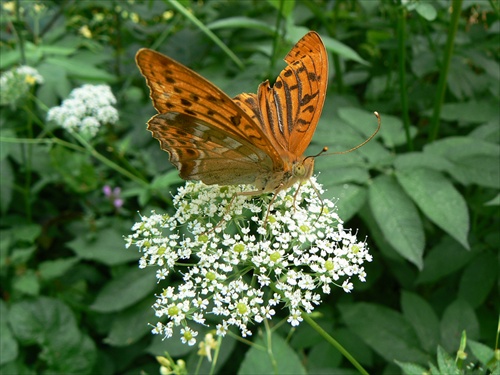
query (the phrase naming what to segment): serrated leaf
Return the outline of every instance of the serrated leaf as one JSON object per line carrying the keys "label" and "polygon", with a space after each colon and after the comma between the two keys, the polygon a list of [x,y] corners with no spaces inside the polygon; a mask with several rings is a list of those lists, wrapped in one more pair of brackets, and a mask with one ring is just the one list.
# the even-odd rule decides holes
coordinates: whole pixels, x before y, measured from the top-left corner
{"label": "serrated leaf", "polygon": [[464,329],[467,333],[467,338],[476,339],[480,337],[479,332],[479,323],[475,312],[467,302],[457,299],[448,306],[444,312],[441,321],[441,343],[448,352],[455,352],[458,348]]}
{"label": "serrated leaf", "polygon": [[133,305],[147,296],[151,295],[156,286],[155,270],[151,269],[144,269],[132,268],[125,273],[114,279],[104,286],[99,292],[90,308],[96,311],[106,313],[120,311]]}
{"label": "serrated leaf", "polygon": [[458,291],[458,296],[465,300],[474,308],[478,308],[483,304],[495,285],[495,281],[498,280],[498,272],[497,261],[494,255],[490,253],[483,253],[472,262],[468,264],[461,276]]}
{"label": "serrated leaf", "polygon": [[467,340],[467,345],[470,349],[473,355],[480,361],[483,366],[487,367],[491,360],[494,360],[495,353],[493,349],[482,343],[471,340]]}
{"label": "serrated leaf", "polygon": [[454,166],[452,162],[445,158],[439,155],[427,153],[419,152],[411,152],[408,153],[397,155],[394,161],[394,166],[397,170],[402,171],[410,169],[420,168],[424,168],[431,169],[438,171],[447,171],[451,170]]}
{"label": "serrated leaf", "polygon": [[39,360],[46,363],[45,373],[62,374],[87,374],[91,372],[96,358],[96,349],[93,342],[79,331],[72,311],[60,301],[45,297],[41,297],[34,300],[22,301],[12,305],[9,316],[10,325],[17,338],[25,344],[38,344],[42,350]]}
{"label": "serrated leaf", "polygon": [[385,238],[394,248],[399,254],[416,265],[420,270],[423,265],[422,259],[425,242],[424,232],[420,218],[414,205],[410,199],[393,178],[386,176],[382,176],[375,179],[373,183],[369,188],[369,202],[373,215]]}
{"label": "serrated leaf", "polygon": [[402,369],[404,374],[407,375],[421,375],[426,373],[427,369],[419,365],[413,363],[403,362],[396,360],[395,359],[395,363]]}
{"label": "serrated leaf", "polygon": [[[377,120],[373,113],[354,107],[343,107],[338,110],[339,117],[363,134],[367,138],[372,135],[377,125]],[[398,117],[381,114],[381,122],[382,120],[381,131],[375,136],[381,138],[386,146],[390,148],[400,145],[405,144],[407,140],[402,121]],[[411,126],[410,131],[410,136],[413,137],[417,132],[415,128]]]}
{"label": "serrated leaf", "polygon": [[[283,374],[305,374],[307,373],[301,362],[297,354],[280,335],[274,332],[271,335],[271,343],[269,343],[261,337],[257,338],[254,343],[246,353],[244,358],[239,368],[238,375],[270,374],[274,373]],[[267,348],[269,344],[271,347]],[[269,357],[272,356],[273,360]]]}
{"label": "serrated leaf", "polygon": [[11,330],[8,324],[8,318],[9,312],[6,303],[2,300],[0,300],[0,315],[3,319],[0,319],[0,333],[1,331],[0,340],[0,366],[12,361],[15,360],[19,352],[19,348],[18,343],[15,339]]}
{"label": "serrated leaf", "polygon": [[146,299],[119,313],[113,321],[110,330],[106,339],[106,343],[112,346],[118,347],[130,345],[136,342],[151,331],[151,325],[156,319],[154,310],[152,306],[154,302],[154,296],[151,295]]}
{"label": "serrated leaf", "polygon": [[435,282],[457,271],[470,261],[475,255],[473,252],[468,252],[457,242],[450,237],[446,236],[439,243],[428,251],[424,260],[424,267],[416,281],[418,284]]}
{"label": "serrated leaf", "polygon": [[407,292],[403,292],[401,299],[402,311],[407,320],[413,327],[418,337],[423,348],[428,352],[432,352],[436,347],[439,342],[439,320],[435,312],[430,304],[426,300],[415,294]]}
{"label": "serrated leaf", "polygon": [[396,173],[397,179],[406,192],[428,218],[451,236],[461,243],[465,248],[469,249],[469,245],[467,240],[469,229],[469,216],[465,200],[459,192],[454,187],[448,179],[438,172],[429,169],[417,168],[417,169],[401,171]]}
{"label": "serrated leaf", "polygon": [[471,101],[469,102],[451,103],[447,103],[443,105],[441,113],[441,119],[449,121],[457,121],[475,123],[479,123],[486,122],[492,119],[498,119],[500,116],[500,110],[497,103],[490,101]]}
{"label": "serrated leaf", "polygon": [[75,257],[72,258],[58,259],[51,261],[45,261],[40,263],[38,268],[38,272],[43,280],[50,280],[59,277],[63,275],[77,263],[79,262],[79,259]]}
{"label": "serrated leaf", "polygon": [[367,188],[353,184],[347,184],[329,186],[328,184],[323,186],[327,191],[322,195],[326,198],[336,201],[337,212],[340,218],[346,222],[356,214],[366,202],[367,198]]}
{"label": "serrated leaf", "polygon": [[422,364],[426,364],[429,358],[420,348],[417,336],[408,322],[402,315],[395,311],[379,305],[366,303],[357,303],[348,305],[341,305],[340,309],[343,319],[349,328],[354,332],[376,352],[389,362],[396,360],[403,361],[412,361]]}
{"label": "serrated leaf", "polygon": [[136,260],[141,256],[136,252],[125,249],[125,246],[122,234],[117,232],[115,229],[110,228],[98,231],[93,238],[88,238],[84,236],[80,236],[67,243],[67,246],[76,254],[83,259],[93,260],[108,265],[117,265],[126,263],[132,260]]}
{"label": "serrated leaf", "polygon": [[459,375],[462,373],[461,372],[457,367],[454,360],[453,359],[441,346],[438,346],[437,353],[437,359],[439,370],[441,374],[454,375]]}

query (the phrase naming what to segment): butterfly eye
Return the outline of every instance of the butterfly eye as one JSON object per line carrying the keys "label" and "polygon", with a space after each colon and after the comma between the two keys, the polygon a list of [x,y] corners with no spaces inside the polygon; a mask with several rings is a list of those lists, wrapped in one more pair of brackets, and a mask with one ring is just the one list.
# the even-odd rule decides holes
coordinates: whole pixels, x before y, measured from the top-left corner
{"label": "butterfly eye", "polygon": [[294,167],[294,175],[298,177],[301,177],[305,175],[306,171],[306,169],[303,164],[299,164]]}

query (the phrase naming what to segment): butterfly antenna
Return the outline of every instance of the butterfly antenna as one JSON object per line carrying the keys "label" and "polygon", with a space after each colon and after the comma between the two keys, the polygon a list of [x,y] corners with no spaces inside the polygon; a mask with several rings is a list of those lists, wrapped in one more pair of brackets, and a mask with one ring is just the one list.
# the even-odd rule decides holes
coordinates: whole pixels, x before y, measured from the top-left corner
{"label": "butterfly antenna", "polygon": [[[375,111],[374,114],[377,118],[378,123],[378,127],[370,137],[360,144],[348,150],[344,151],[330,153],[325,155],[341,154],[345,154],[353,151],[363,146],[375,137],[375,136],[379,131],[381,127],[381,118],[378,112]],[[323,148],[323,149],[317,156],[321,155],[325,150],[325,148]]]}

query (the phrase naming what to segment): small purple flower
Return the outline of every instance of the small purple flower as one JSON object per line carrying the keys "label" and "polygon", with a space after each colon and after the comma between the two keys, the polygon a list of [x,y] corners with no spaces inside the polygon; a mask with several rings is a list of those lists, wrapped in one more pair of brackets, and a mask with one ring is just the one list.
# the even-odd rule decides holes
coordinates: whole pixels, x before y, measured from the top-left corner
{"label": "small purple flower", "polygon": [[105,185],[103,188],[103,192],[106,197],[111,201],[116,209],[118,209],[123,206],[124,201],[121,197],[120,199],[121,188],[117,187],[116,186],[113,190],[109,185]]}

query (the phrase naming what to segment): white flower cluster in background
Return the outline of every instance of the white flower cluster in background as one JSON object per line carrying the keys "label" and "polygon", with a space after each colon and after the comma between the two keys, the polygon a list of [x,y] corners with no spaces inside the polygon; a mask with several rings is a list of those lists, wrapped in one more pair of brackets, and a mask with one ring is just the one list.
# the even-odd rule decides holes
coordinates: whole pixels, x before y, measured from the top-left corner
{"label": "white flower cluster in background", "polygon": [[42,84],[45,80],[35,68],[28,66],[21,66],[5,72],[0,75],[0,105],[5,105],[9,104],[15,107],[16,103],[28,93],[31,87],[37,84]]}
{"label": "white flower cluster in background", "polygon": [[75,89],[70,93],[69,98],[64,100],[60,106],[51,108],[47,115],[47,119],[54,122],[69,131],[75,131],[92,137],[96,135],[101,125],[108,123],[113,124],[118,121],[118,111],[113,106],[117,102],[109,86],[105,85],[94,85],[86,84],[79,88]]}
{"label": "white flower cluster in background", "polygon": [[153,213],[133,226],[133,233],[127,237],[127,246],[136,245],[142,253],[139,267],[156,266],[158,283],[173,273],[179,274],[183,281],[177,286],[166,286],[153,305],[157,317],[167,322],[157,322],[152,332],[168,338],[178,329],[185,344],[194,345],[198,334],[197,325],[208,325],[207,320],[220,319],[216,327],[218,336],[224,336],[232,326],[237,327],[243,338],[251,334],[250,325],[273,317],[277,311],[287,311],[288,321],[294,327],[302,321],[301,312],[311,313],[322,301],[321,293],[329,295],[332,286],[338,286],[348,293],[354,288],[350,278],[356,277],[365,282],[364,263],[372,260],[365,242],[359,241],[351,231],[344,228],[331,201],[322,199],[309,183],[301,186],[295,198],[295,187],[279,193],[272,204],[270,214],[266,215],[272,195],[250,197],[236,194],[242,187],[207,186],[201,183],[187,182],[173,199],[176,212],[172,216]]}

